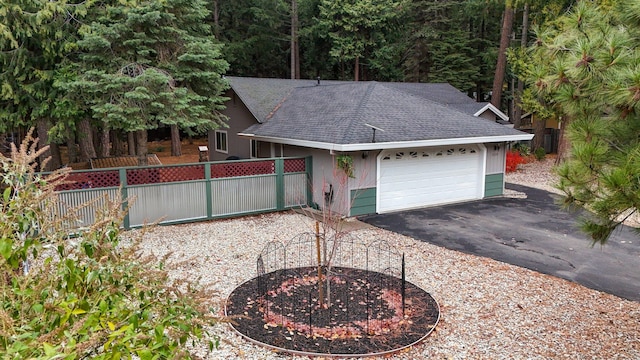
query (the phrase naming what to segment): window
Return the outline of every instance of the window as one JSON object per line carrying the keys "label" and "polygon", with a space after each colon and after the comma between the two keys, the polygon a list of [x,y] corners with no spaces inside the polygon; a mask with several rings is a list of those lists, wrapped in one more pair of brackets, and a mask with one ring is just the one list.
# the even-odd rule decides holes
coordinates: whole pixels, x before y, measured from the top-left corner
{"label": "window", "polygon": [[227,132],[225,131],[219,130],[215,130],[215,150],[219,152],[226,153],[228,153]]}
{"label": "window", "polygon": [[256,140],[250,140],[250,157],[253,158],[257,158],[259,157],[258,150],[258,141]]}

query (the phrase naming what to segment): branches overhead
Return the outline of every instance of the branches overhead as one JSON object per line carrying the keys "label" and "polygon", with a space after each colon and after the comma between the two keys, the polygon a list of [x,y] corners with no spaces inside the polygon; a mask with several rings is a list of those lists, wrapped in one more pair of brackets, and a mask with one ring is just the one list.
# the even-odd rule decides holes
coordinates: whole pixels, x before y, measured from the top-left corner
{"label": "branches overhead", "polygon": [[[640,17],[640,7],[627,6],[626,1],[621,1],[617,12],[608,12],[591,2],[578,2],[567,15],[560,18],[553,25],[537,31],[538,41],[530,49],[530,64],[523,72],[532,87],[534,97],[545,107],[559,115],[571,119],[568,129],[568,133],[573,145],[570,160],[558,169],[561,179],[559,186],[567,195],[565,203],[569,206],[585,206],[595,212],[595,217],[584,221],[583,229],[591,235],[594,242],[605,243],[615,228],[640,206],[640,182],[637,177],[640,171],[640,104],[640,52],[633,22],[625,22]],[[619,17],[613,14],[626,14]]]}

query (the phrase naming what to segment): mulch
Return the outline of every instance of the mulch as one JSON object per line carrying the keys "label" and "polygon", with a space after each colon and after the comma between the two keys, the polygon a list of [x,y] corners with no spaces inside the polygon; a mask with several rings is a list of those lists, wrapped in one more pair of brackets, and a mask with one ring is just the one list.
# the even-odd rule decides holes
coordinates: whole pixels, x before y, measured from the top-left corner
{"label": "mulch", "polygon": [[241,334],[257,342],[288,352],[319,355],[370,355],[394,352],[421,341],[435,328],[439,318],[439,308],[437,302],[425,291],[412,284],[394,276],[366,270],[340,267],[332,268],[330,274],[322,276],[323,282],[329,280],[330,306],[326,300],[320,303],[317,268],[313,267],[279,270],[253,278],[235,289],[228,298],[226,313],[232,320],[232,326]]}

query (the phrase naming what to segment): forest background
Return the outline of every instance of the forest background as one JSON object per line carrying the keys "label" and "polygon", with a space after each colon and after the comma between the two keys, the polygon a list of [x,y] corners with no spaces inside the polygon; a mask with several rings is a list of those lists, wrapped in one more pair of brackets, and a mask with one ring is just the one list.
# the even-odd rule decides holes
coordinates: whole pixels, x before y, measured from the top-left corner
{"label": "forest background", "polygon": [[[373,0],[229,0],[195,1],[171,0],[160,2],[138,1],[80,1],[4,0],[0,14],[0,61],[2,65],[0,100],[0,132],[3,144],[16,140],[16,131],[36,127],[41,145],[52,145],[42,156],[51,158],[48,171],[68,163],[87,161],[92,158],[126,154],[144,156],[148,151],[147,142],[148,130],[170,129],[173,155],[181,155],[180,136],[203,134],[210,129],[223,126],[226,120],[220,111],[223,107],[224,75],[261,77],[422,82],[447,82],[479,101],[490,101],[517,120],[522,112],[516,97],[523,87],[506,63],[506,49],[526,46],[531,40],[532,28],[556,18],[573,4],[568,0],[449,0],[445,1]],[[58,145],[67,146],[66,159],[62,159]]]}

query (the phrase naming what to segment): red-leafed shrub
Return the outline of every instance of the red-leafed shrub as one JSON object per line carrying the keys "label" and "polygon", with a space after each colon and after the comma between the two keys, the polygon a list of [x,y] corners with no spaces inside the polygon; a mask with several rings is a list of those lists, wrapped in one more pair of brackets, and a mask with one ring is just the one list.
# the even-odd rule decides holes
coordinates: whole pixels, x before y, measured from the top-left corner
{"label": "red-leafed shrub", "polygon": [[521,156],[519,152],[513,150],[506,153],[506,165],[505,170],[508,174],[508,172],[512,172],[516,170],[518,165],[521,164],[525,163],[525,159]]}

